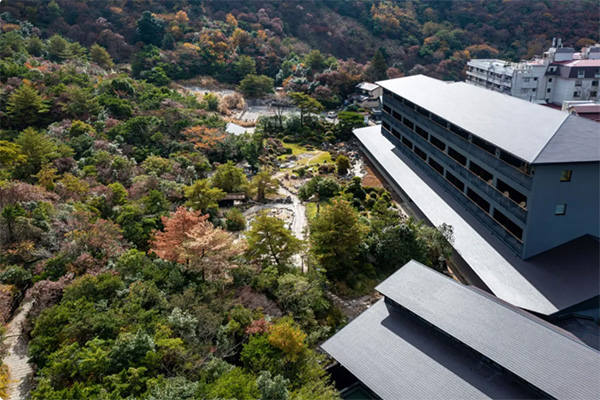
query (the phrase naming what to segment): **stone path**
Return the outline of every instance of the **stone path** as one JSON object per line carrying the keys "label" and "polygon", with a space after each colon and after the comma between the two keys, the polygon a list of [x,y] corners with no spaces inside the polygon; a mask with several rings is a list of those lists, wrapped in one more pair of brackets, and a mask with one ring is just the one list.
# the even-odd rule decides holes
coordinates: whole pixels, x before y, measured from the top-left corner
{"label": "stone path", "polygon": [[23,333],[23,324],[32,305],[31,300],[23,303],[17,313],[10,322],[7,327],[5,345],[7,349],[7,355],[2,362],[8,366],[11,380],[9,387],[9,395],[8,400],[20,400],[29,398],[29,393],[32,385],[33,375],[33,370],[29,362],[27,354],[27,339]]}

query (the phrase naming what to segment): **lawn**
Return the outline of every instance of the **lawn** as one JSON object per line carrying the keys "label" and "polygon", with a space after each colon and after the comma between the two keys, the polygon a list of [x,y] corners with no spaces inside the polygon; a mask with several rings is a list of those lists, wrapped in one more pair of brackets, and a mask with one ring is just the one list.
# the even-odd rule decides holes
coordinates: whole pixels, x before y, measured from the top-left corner
{"label": "lawn", "polygon": [[[304,204],[306,208],[306,214],[307,218],[309,221],[317,215],[317,202],[305,202]],[[322,208],[327,205],[330,204],[329,200],[323,200],[319,202],[319,207]]]}

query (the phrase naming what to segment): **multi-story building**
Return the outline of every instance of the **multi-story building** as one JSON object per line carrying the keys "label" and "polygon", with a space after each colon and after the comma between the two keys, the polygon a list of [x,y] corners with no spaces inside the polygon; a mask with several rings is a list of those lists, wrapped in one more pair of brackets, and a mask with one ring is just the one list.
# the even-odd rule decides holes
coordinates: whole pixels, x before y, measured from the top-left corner
{"label": "multi-story building", "polygon": [[561,105],[564,101],[575,100],[599,100],[598,83],[600,79],[600,45],[583,48],[582,52],[576,53],[573,48],[557,47],[551,47],[541,58],[515,63],[494,59],[475,59],[468,62],[466,72],[469,83],[516,97],[532,102],[543,103],[551,103]]}
{"label": "multi-story building", "polygon": [[[491,291],[520,306],[540,312],[547,306],[550,315],[574,302],[548,299],[554,294],[539,290],[536,280],[545,278],[540,269],[553,248],[565,255],[568,249],[584,243],[589,258],[577,262],[588,272],[598,269],[598,260],[592,254],[598,247],[597,239],[600,234],[600,125],[593,121],[463,83],[445,82],[420,75],[378,82],[383,89],[383,107],[382,126],[357,129],[355,133],[369,158],[401,195],[435,225],[445,222],[454,226],[456,237],[455,247],[466,263],[471,266]],[[547,269],[557,268],[565,273],[573,266],[561,265],[556,258]],[[527,305],[526,292],[537,298],[537,306]],[[597,295],[598,281],[595,289],[588,287],[592,297]],[[527,273],[534,271],[540,275],[528,277]],[[544,304],[539,294],[552,304]]]}

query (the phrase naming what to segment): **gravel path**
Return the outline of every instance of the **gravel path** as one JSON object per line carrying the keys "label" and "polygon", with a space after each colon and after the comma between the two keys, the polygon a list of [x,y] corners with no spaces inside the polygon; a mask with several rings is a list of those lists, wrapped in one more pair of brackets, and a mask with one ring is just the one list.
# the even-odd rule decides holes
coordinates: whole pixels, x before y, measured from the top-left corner
{"label": "gravel path", "polygon": [[7,355],[2,362],[8,366],[10,374],[9,395],[8,400],[20,400],[29,398],[29,393],[32,387],[33,375],[33,369],[29,363],[29,359],[27,355],[27,339],[23,333],[23,324],[32,305],[31,300],[23,303],[17,313],[7,326],[5,346],[7,347]]}

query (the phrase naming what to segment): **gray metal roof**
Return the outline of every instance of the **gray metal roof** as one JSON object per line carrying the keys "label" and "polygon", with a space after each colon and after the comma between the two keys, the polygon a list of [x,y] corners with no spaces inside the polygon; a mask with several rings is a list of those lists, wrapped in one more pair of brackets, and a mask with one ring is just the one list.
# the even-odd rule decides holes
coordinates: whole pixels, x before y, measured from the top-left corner
{"label": "gray metal roof", "polygon": [[382,299],[351,322],[321,346],[328,353],[373,391],[384,400],[413,399],[425,399],[429,400],[502,398],[507,399],[527,399],[538,397],[534,392],[520,386],[503,374],[482,362],[481,358],[461,347],[461,345],[438,333],[430,327],[407,314],[399,312],[385,304]]}
{"label": "gray metal roof", "polygon": [[362,82],[358,84],[357,83],[356,88],[363,89],[368,91],[372,91],[380,87],[376,84],[374,83],[366,82]]}
{"label": "gray metal roof", "polygon": [[[559,130],[567,118],[568,114],[523,100],[462,82],[446,82],[420,75],[376,82],[381,86],[421,106],[454,124],[528,162],[534,161]],[[575,134],[572,130],[579,128],[579,124],[564,126],[562,135]],[[569,161],[579,161],[577,151],[572,151],[568,145],[566,154],[574,159]],[[600,160],[599,154],[595,161]],[[591,145],[598,143],[594,141]]]}
{"label": "gray metal roof", "polygon": [[442,331],[500,365],[551,396],[560,399],[595,399],[600,397],[600,352],[542,323],[536,318],[530,317],[478,290],[474,290],[412,260],[378,286],[378,291]]}
{"label": "gray metal roof", "polygon": [[226,132],[237,136],[246,133],[247,129],[241,126],[231,122],[228,122],[226,126]]}
{"label": "gray metal roof", "polygon": [[454,248],[489,289],[498,297],[516,306],[545,315],[550,315],[599,295],[600,291],[599,253],[600,249],[598,241],[588,237],[583,237],[526,260],[521,259],[485,227],[457,201],[420,169],[398,152],[394,152],[395,146],[381,134],[381,126],[372,126],[354,130],[355,135],[371,157],[377,161],[378,167],[384,169],[391,180],[401,188],[433,225],[438,226],[445,222],[454,227]]}
{"label": "gray metal roof", "polygon": [[536,158],[534,163],[590,162],[597,162],[600,158],[600,123],[570,114],[562,125]]}

